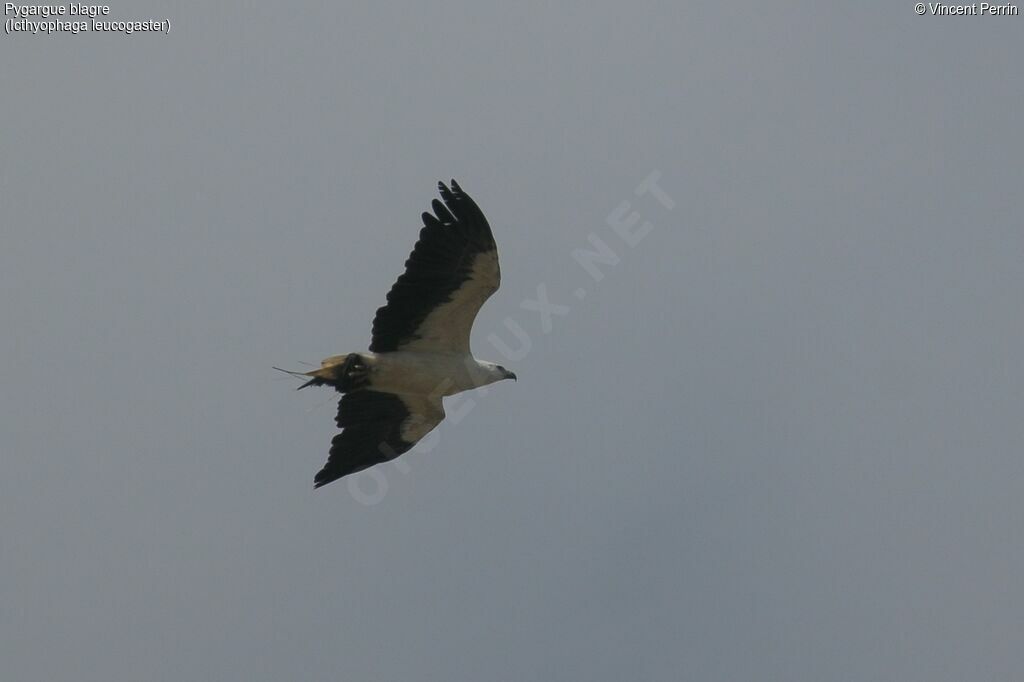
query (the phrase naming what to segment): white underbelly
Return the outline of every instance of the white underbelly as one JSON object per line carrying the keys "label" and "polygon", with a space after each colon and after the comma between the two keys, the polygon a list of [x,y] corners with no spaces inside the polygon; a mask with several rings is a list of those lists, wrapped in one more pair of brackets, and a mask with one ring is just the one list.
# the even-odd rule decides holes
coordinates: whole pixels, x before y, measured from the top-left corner
{"label": "white underbelly", "polygon": [[471,355],[398,351],[382,354],[360,353],[365,357],[370,368],[370,388],[387,392],[442,396],[448,396],[481,385],[473,379],[480,377],[477,362]]}

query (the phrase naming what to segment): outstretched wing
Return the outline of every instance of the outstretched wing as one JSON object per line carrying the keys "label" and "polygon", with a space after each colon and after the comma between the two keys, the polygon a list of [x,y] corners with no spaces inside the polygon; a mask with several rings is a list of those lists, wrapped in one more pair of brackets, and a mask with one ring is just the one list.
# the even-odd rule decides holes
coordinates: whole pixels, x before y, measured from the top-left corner
{"label": "outstretched wing", "polygon": [[444,203],[435,199],[432,203],[434,214],[422,213],[424,226],[402,274],[389,292],[386,305],[378,309],[374,320],[370,351],[377,352],[407,350],[469,353],[469,340],[471,328],[479,309],[500,284],[500,271],[496,246],[488,222],[473,200],[452,179],[450,188],[439,182],[439,191]]}
{"label": "outstretched wing", "polygon": [[344,430],[333,438],[328,461],[315,477],[314,487],[318,488],[342,477],[395,458],[407,451],[442,421],[445,415],[441,397],[388,393],[369,390],[360,390],[341,396],[336,424]]}

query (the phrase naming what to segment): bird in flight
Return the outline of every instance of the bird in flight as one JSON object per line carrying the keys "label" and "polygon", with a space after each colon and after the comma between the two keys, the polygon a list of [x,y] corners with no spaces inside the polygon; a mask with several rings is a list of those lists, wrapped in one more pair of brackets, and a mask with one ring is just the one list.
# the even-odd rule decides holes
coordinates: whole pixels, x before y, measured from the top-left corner
{"label": "bird in flight", "polygon": [[506,379],[516,379],[516,375],[498,364],[476,360],[470,350],[470,333],[475,318],[482,305],[500,286],[500,273],[497,248],[488,222],[472,198],[452,179],[450,187],[437,183],[442,201],[432,200],[433,213],[422,213],[423,228],[402,273],[387,295],[387,304],[377,310],[368,352],[340,354],[323,360],[320,368],[306,373],[288,372],[310,378],[303,386],[331,386],[341,393],[336,423],[343,430],[333,438],[327,462],[314,478],[315,489],[405,453],[442,421],[445,415],[441,398]]}

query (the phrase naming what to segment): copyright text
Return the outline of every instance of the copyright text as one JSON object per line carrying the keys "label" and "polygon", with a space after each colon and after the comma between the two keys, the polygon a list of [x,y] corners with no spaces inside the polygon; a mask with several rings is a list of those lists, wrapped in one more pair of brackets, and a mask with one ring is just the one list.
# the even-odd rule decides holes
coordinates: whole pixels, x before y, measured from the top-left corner
{"label": "copyright text", "polygon": [[1019,16],[1019,7],[1014,3],[1001,4],[995,4],[983,2],[977,2],[969,4],[951,4],[936,2],[917,2],[914,7],[915,13],[919,15],[944,16]]}

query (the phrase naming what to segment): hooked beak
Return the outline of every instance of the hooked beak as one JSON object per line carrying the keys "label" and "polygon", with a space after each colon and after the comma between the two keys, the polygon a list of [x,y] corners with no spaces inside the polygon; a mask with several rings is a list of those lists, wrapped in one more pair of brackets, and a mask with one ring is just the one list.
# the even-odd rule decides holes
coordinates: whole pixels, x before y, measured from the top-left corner
{"label": "hooked beak", "polygon": [[509,378],[517,382],[517,378],[514,372],[508,372],[505,378]]}

